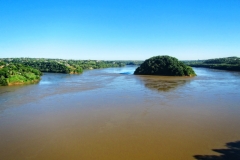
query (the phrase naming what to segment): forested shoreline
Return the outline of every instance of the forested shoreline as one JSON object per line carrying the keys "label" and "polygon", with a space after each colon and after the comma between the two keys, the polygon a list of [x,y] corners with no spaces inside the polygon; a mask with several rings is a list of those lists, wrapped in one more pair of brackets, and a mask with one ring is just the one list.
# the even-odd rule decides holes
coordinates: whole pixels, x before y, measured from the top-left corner
{"label": "forested shoreline", "polygon": [[188,65],[192,67],[201,67],[215,69],[225,70],[234,71],[240,71],[240,58],[236,57],[228,57],[224,58],[219,58],[204,60],[198,60],[186,61],[182,61],[187,65]]}
{"label": "forested shoreline", "polygon": [[[126,65],[139,65],[143,63],[143,61],[137,61],[127,60],[119,61],[121,60],[115,61],[91,60],[71,60],[59,59],[37,58],[0,58],[0,85],[8,85],[23,84],[32,83],[40,81],[40,78],[43,72],[59,73],[70,74],[82,74],[83,70],[90,69],[94,69],[114,67],[122,67]],[[235,71],[240,71],[240,58],[236,57],[227,57],[225,58],[219,58],[204,60],[200,60],[180,61],[185,64],[192,67],[200,67],[216,69]],[[194,75],[195,73],[189,71],[183,74],[175,74],[178,75]],[[158,64],[154,63],[150,68],[157,69]],[[175,67],[175,72],[177,68],[183,68],[181,67]],[[157,72],[153,74],[161,74]],[[141,74],[137,72],[136,72],[135,74]],[[171,73],[165,73],[167,75]],[[144,72],[143,74],[148,74]]]}
{"label": "forested shoreline", "polygon": [[77,74],[82,73],[84,69],[96,69],[101,68],[116,67],[120,67],[125,65],[124,63],[115,61],[108,61],[88,60],[73,60],[57,59],[37,58],[4,58],[0,60],[6,63],[18,63],[22,64],[26,66],[30,66],[41,71],[42,72],[64,73],[71,74]]}
{"label": "forested shoreline", "polygon": [[114,67],[122,67],[126,65],[137,65],[141,63],[143,61],[114,61],[92,60],[72,60],[58,59],[36,58],[1,58],[0,61],[0,85],[8,85],[23,84],[36,82],[40,80],[40,76],[42,75],[42,72],[58,73],[71,74],[80,74],[84,71],[82,70],[90,69],[94,69]]}
{"label": "forested shoreline", "polygon": [[0,85],[6,86],[11,85],[16,85],[23,84],[34,83],[40,81],[40,78],[42,74],[42,72],[37,69],[33,68],[32,67],[23,65],[19,63],[7,63],[0,61]]}

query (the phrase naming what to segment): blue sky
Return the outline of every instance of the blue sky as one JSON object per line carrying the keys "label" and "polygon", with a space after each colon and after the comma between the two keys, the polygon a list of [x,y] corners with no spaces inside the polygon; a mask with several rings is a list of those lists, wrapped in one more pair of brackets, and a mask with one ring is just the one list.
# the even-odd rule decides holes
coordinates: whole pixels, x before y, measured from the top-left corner
{"label": "blue sky", "polygon": [[153,56],[160,55],[166,55],[173,56],[181,60],[196,59],[205,59],[221,57],[234,56],[240,57],[240,0],[133,0],[33,0],[0,0],[0,58],[15,57],[31,57],[52,58],[75,59],[120,60],[144,60]]}

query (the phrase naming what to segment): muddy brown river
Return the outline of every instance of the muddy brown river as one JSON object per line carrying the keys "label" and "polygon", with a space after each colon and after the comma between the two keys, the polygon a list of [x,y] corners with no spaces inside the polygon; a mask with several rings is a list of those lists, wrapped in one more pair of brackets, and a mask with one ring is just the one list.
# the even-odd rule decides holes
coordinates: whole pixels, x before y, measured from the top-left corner
{"label": "muddy brown river", "polygon": [[129,66],[121,68],[113,68],[89,70],[80,75],[72,75],[49,73],[44,74],[39,84],[5,87],[0,87],[0,160],[7,160],[107,160],[190,160],[199,159],[197,155],[204,156],[206,160],[211,155],[221,156],[219,152],[215,152],[211,149],[228,149],[226,143],[233,142],[237,143],[240,139],[240,73],[200,68],[193,68],[198,76],[193,78],[181,77],[146,76],[136,76],[132,74],[137,66]]}

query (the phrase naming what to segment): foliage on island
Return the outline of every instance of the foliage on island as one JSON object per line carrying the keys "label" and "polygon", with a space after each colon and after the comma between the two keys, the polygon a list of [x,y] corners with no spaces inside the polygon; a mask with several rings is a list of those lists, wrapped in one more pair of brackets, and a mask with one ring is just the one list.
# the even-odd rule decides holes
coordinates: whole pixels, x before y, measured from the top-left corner
{"label": "foliage on island", "polygon": [[192,68],[191,67],[186,65],[182,62],[178,61],[176,58],[168,56],[156,56],[146,60],[135,70],[134,74],[141,75],[155,75],[174,76],[194,76],[196,75]]}
{"label": "foliage on island", "polygon": [[125,64],[121,62],[112,61],[108,61],[88,60],[73,60],[55,59],[35,58],[5,58],[1,60],[8,63],[12,62],[13,63],[20,63],[27,66],[30,66],[39,70],[43,72],[63,73],[72,74],[77,74],[82,73],[84,69],[95,69],[113,67],[121,67],[125,65]]}
{"label": "foliage on island", "polygon": [[224,58],[218,58],[205,60],[185,61],[183,62],[186,64],[193,67],[200,67],[216,69],[227,70],[236,71],[240,71],[240,58],[236,57],[228,57]]}
{"label": "foliage on island", "polygon": [[24,84],[37,82],[40,80],[40,76],[43,74],[37,69],[35,69],[31,67],[16,63],[7,63],[0,61],[0,85],[5,86],[9,85]]}

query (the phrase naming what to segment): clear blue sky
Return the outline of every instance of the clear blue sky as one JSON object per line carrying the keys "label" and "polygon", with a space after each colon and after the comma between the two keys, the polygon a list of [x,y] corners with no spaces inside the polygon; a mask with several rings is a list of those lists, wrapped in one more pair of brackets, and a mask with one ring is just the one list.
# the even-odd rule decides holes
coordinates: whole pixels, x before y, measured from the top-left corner
{"label": "clear blue sky", "polygon": [[129,59],[142,60],[158,55],[168,55],[173,56],[181,60],[194,59],[203,59],[232,56],[240,56],[240,0],[0,0],[0,58],[15,57],[37,57],[48,58],[114,60],[127,60]]}

